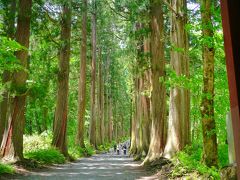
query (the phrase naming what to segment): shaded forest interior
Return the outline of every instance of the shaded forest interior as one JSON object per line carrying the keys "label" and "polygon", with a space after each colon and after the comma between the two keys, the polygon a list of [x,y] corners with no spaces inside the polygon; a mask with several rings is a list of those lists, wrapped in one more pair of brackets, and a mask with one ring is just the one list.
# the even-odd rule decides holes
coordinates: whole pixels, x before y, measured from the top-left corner
{"label": "shaded forest interior", "polygon": [[[229,152],[227,133],[226,116],[230,110],[229,95],[223,39],[222,23],[220,11],[220,2],[215,0],[92,0],[0,0],[0,157],[2,162],[24,162],[28,159],[43,163],[62,163],[66,160],[72,160],[85,156],[90,156],[97,152],[107,151],[115,145],[126,140],[131,140],[130,154],[137,160],[142,160],[142,166],[152,166],[157,164],[165,158],[171,160],[175,168],[172,172],[171,177],[180,176],[195,171],[200,175],[220,179],[220,170],[234,161],[228,156],[235,153]],[[46,162],[43,157],[47,154],[58,157],[55,162]],[[4,172],[11,171],[9,166]]]}

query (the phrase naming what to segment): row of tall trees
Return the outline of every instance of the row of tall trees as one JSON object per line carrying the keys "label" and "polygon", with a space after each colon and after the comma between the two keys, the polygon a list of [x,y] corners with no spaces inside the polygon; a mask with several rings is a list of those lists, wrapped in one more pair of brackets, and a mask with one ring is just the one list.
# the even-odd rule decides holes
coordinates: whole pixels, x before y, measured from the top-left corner
{"label": "row of tall trees", "polygon": [[96,149],[107,143],[118,141],[123,137],[131,136],[131,153],[138,159],[145,157],[144,164],[149,164],[164,157],[168,158],[172,157],[188,145],[198,143],[203,150],[203,162],[209,166],[218,166],[218,144],[222,145],[226,137],[224,119],[229,107],[226,74],[223,49],[219,8],[219,1],[202,0],[198,2],[188,0],[137,0],[129,1],[125,0],[117,1],[105,0],[101,1],[73,0],[69,1],[37,0],[0,0],[0,41],[0,75],[0,129],[1,157],[23,160],[23,140],[24,134],[30,135],[46,131],[52,133],[52,145],[57,148],[66,156],[73,147],[85,148],[89,143]]}
{"label": "row of tall trees", "polygon": [[[10,41],[17,40],[20,49],[15,53],[16,57],[14,64],[20,65],[10,71],[5,70],[2,79],[4,84],[9,84],[9,88],[6,87],[1,102],[1,132],[1,158],[24,161],[23,148],[23,138],[25,129],[25,134],[37,132],[52,131],[52,145],[60,150],[68,158],[68,141],[70,133],[76,147],[85,148],[85,143],[87,138],[93,147],[97,148],[107,142],[117,141],[121,138],[128,135],[126,128],[129,124],[130,108],[130,101],[127,84],[128,71],[120,62],[119,50],[120,44],[116,41],[114,25],[107,23],[118,16],[109,17],[111,10],[104,7],[104,3],[97,1],[61,1],[57,2],[47,1],[18,0],[20,1],[1,1],[1,6],[4,10],[2,15],[6,27],[2,32],[6,34]],[[123,71],[127,77],[118,78]],[[79,63],[71,64],[72,59]],[[17,25],[15,34],[15,20]]]}
{"label": "row of tall trees", "polygon": [[[136,38],[137,52],[136,69],[144,69],[136,75],[134,81],[134,104],[135,108],[132,122],[131,149],[131,153],[138,159],[145,155],[144,165],[157,161],[163,157],[171,158],[185,147],[191,144],[190,99],[190,89],[188,85],[190,81],[189,35],[187,30],[188,18],[187,0],[171,0],[170,2],[159,0],[151,0],[147,6],[149,9],[149,15],[147,21],[137,22],[135,32],[145,31],[149,25],[150,30],[148,34],[141,33]],[[202,0],[200,4],[202,37],[203,81],[202,101],[201,106],[195,108],[201,109],[202,117],[203,147],[203,154],[202,158],[204,163],[209,166],[218,166],[216,130],[214,115],[214,48],[214,34],[212,9],[214,5],[212,1]],[[168,81],[172,78],[167,76],[174,75],[174,79],[170,84],[169,88],[166,87]],[[144,61],[148,61],[149,66],[144,68]],[[146,96],[145,90],[150,91],[150,96]],[[148,46],[150,46],[150,56],[146,56],[149,52]],[[137,16],[143,16],[141,12]],[[166,12],[169,16],[163,16]],[[179,78],[182,82],[177,82]],[[166,49],[169,45],[169,51]]]}

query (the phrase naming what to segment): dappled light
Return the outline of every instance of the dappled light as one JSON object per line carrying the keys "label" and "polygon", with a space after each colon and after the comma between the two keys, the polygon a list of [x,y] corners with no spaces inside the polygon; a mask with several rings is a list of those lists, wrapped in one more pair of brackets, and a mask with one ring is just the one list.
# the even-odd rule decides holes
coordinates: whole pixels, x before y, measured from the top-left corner
{"label": "dappled light", "polygon": [[[65,165],[54,166],[50,168],[45,171],[37,172],[32,172],[27,175],[28,179],[39,179],[37,178],[46,179],[56,179],[56,177],[67,179],[74,179],[80,177],[83,179],[103,179],[101,180],[108,179],[120,179],[118,180],[127,179],[141,179],[145,177],[144,179],[148,179],[151,177],[151,173],[146,172],[143,167],[140,167],[139,163],[135,162],[127,156],[107,154],[100,155],[95,155],[89,158],[84,158],[73,163],[69,163]],[[24,176],[16,176],[12,179],[24,179]]]}

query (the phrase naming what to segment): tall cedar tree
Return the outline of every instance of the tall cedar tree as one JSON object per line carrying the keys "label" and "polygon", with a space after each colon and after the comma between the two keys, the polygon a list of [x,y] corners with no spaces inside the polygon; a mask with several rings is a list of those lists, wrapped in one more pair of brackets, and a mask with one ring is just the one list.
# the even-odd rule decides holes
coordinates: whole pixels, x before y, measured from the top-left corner
{"label": "tall cedar tree", "polygon": [[[168,124],[168,136],[166,145],[165,150],[165,156],[169,158],[175,155],[175,153],[183,149],[190,141],[190,98],[190,94],[189,90],[184,87],[180,87],[174,84],[170,91],[169,119]],[[171,0],[171,7],[176,10],[171,12],[171,16],[170,20],[171,24],[171,32],[170,36],[172,49],[171,50],[171,60],[170,64],[172,69],[177,76],[184,76],[185,78],[189,78],[189,69],[188,46],[188,36],[186,31],[187,17],[187,4],[186,0]]]}
{"label": "tall cedar tree", "polygon": [[78,115],[78,127],[77,140],[77,144],[81,146],[79,147],[85,147],[84,140],[84,123],[86,107],[86,71],[87,51],[87,0],[84,0],[83,2],[82,15],[82,25],[81,29],[82,33],[81,54],[80,73],[78,91]]}
{"label": "tall cedar tree", "polygon": [[96,1],[94,0],[92,2],[93,9],[92,16],[92,54],[91,79],[91,113],[90,126],[89,133],[90,143],[94,146],[96,147],[96,93],[96,60],[97,56],[96,37],[96,25],[97,21],[96,16]]}
{"label": "tall cedar tree", "polygon": [[[5,28],[4,30],[6,34],[6,36],[12,39],[16,38],[15,37],[15,24],[16,6],[16,0],[6,0],[4,1],[3,2],[4,9],[5,11],[4,18]],[[0,103],[0,146],[1,144],[5,127],[7,123],[7,112],[11,111],[10,110],[10,101],[8,89],[3,92],[3,99]],[[11,82],[11,74],[9,71],[5,70],[3,74],[2,81],[3,79],[3,84]]]}
{"label": "tall cedar tree", "polygon": [[203,146],[203,152],[202,159],[205,164],[210,167],[213,166],[217,166],[218,164],[217,138],[216,133],[216,127],[214,117],[214,57],[215,53],[214,42],[214,34],[212,18],[212,8],[213,4],[212,0],[201,0],[201,7],[202,29],[202,33],[204,41],[203,46],[203,85],[203,91],[201,107],[202,118]]}
{"label": "tall cedar tree", "polygon": [[28,66],[28,52],[30,32],[31,10],[32,4],[32,0],[20,0],[19,3],[18,18],[17,22],[16,39],[17,42],[26,48],[26,49],[16,52],[16,56],[20,61],[21,65],[25,69],[14,72],[13,79],[13,86],[16,91],[16,95],[12,101],[12,108],[11,112],[6,129],[5,130],[1,146],[1,156],[6,157],[16,160],[23,160],[23,137],[25,122],[25,113],[26,99],[27,93],[26,82],[28,75],[27,71],[25,70]]}
{"label": "tall cedar tree", "polygon": [[61,33],[61,46],[59,52],[59,67],[58,78],[57,89],[58,87],[57,94],[57,99],[56,106],[54,123],[53,138],[52,145],[59,149],[64,156],[68,157],[67,142],[67,129],[68,103],[69,81],[69,72],[70,54],[70,50],[71,28],[71,1],[67,1],[69,2],[64,3],[62,7]]}
{"label": "tall cedar tree", "polygon": [[151,136],[151,140],[148,153],[143,163],[146,164],[153,162],[159,159],[163,154],[164,149],[166,141],[166,131],[167,127],[166,118],[166,89],[164,84],[165,70],[164,46],[164,22],[162,4],[162,0],[150,0],[150,9],[151,31],[150,45],[151,57],[151,66],[152,74],[151,78],[152,82],[152,94],[151,98],[152,104],[152,121]]}

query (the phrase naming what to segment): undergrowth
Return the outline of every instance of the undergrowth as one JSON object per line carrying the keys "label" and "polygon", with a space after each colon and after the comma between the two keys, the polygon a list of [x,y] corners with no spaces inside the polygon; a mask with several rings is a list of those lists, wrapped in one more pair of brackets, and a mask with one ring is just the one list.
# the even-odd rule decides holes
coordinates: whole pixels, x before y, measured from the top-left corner
{"label": "undergrowth", "polygon": [[81,147],[75,145],[71,146],[69,146],[69,153],[72,157],[76,159],[82,157],[87,157],[91,156],[96,153],[94,148],[93,146],[88,143],[90,142],[85,141],[85,148],[81,148]]}
{"label": "undergrowth", "polygon": [[10,165],[8,165],[0,163],[0,175],[3,174],[13,174],[14,172],[14,168]]}
{"label": "undergrowth", "polygon": [[220,145],[218,146],[219,150],[218,157],[219,155],[219,169],[212,167],[210,168],[205,165],[201,162],[202,150],[202,146],[197,144],[192,144],[194,145],[188,146],[182,151],[177,154],[173,159],[173,160],[174,167],[170,175],[172,178],[177,177],[179,177],[187,175],[190,173],[196,172],[198,174],[208,179],[220,179],[220,172],[219,174],[220,169],[228,164],[227,153],[228,153],[227,149],[227,145]]}
{"label": "undergrowth", "polygon": [[44,165],[59,164],[63,164],[65,162],[65,158],[57,149],[53,148],[49,148],[47,149],[43,149],[37,150],[30,152],[26,153],[25,156],[26,158],[37,161],[39,163]]}
{"label": "undergrowth", "polygon": [[44,149],[48,149],[51,148],[52,136],[53,135],[49,132],[46,131],[40,134],[26,135],[24,135],[24,153],[32,152],[38,150]]}

